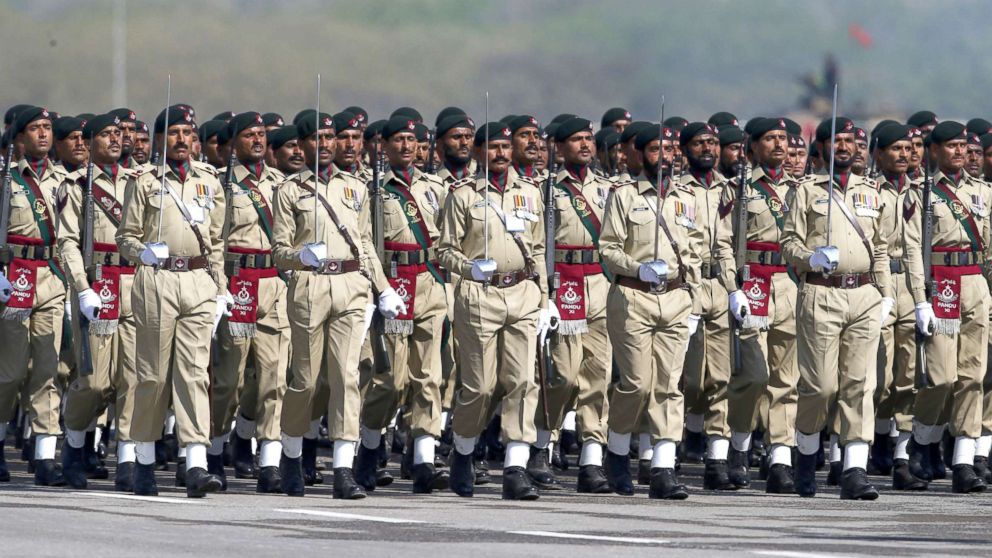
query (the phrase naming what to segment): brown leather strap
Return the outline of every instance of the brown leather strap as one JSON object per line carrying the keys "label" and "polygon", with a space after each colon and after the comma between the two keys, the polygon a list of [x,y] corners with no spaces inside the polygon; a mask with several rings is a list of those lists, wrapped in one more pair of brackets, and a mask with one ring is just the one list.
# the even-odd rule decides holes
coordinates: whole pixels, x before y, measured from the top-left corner
{"label": "brown leather strap", "polygon": [[207,256],[200,256],[174,256],[167,258],[163,264],[159,268],[164,270],[176,272],[184,272],[201,269],[206,269],[210,266]]}
{"label": "brown leather strap", "polygon": [[[829,193],[833,198],[834,202],[838,205],[842,213],[851,224],[859,236],[866,249],[870,262],[870,267],[871,271],[869,273],[873,274],[875,269],[875,258],[871,244],[867,238],[865,232],[844,201],[837,193],[835,188],[828,184]],[[826,224],[829,228],[830,223]]]}
{"label": "brown leather strap", "polygon": [[525,269],[510,272],[498,273],[494,273],[488,283],[489,284],[501,288],[505,288],[513,286],[530,279],[534,278],[534,274]]}
{"label": "brown leather strap", "polygon": [[865,272],[866,273],[842,274],[832,275],[825,277],[819,273],[807,273],[805,276],[805,282],[814,285],[831,287],[845,289],[851,289],[873,284],[873,278],[871,273]]}
{"label": "brown leather strap", "polygon": [[645,292],[656,294],[661,294],[681,288],[687,284],[680,277],[669,280],[659,285],[654,284],[642,281],[636,278],[625,276],[619,276],[616,283],[622,286],[636,289]]}
{"label": "brown leather strap", "polygon": [[360,262],[356,259],[351,260],[325,260],[320,267],[304,267],[304,270],[321,275],[336,275],[358,271],[360,270]]}
{"label": "brown leather strap", "polygon": [[358,247],[347,228],[342,225],[336,213],[333,208],[325,198],[311,186],[308,184],[300,182],[299,185],[306,191],[314,194],[324,207],[338,232],[344,239],[349,246],[351,252],[356,261],[362,258]]}

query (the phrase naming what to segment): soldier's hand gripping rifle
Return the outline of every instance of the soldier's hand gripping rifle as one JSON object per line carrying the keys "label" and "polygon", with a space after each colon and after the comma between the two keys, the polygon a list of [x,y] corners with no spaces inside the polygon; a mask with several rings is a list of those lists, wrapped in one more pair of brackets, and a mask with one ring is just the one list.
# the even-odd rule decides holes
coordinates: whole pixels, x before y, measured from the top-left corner
{"label": "soldier's hand gripping rifle", "polygon": [[[556,293],[560,285],[560,275],[556,272],[555,251],[556,222],[555,217],[555,197],[554,193],[556,177],[554,145],[549,138],[548,176],[544,186],[544,197],[545,255],[550,305],[557,300]],[[554,365],[552,349],[552,342],[553,336],[550,331],[545,331],[538,340],[538,356],[540,391],[542,410],[547,428],[551,428],[547,395],[550,380],[554,373]]]}
{"label": "soldier's hand gripping rifle", "polygon": [[[736,190],[734,230],[734,238],[735,242],[734,253],[737,286],[739,290],[743,290],[745,282],[749,280],[749,269],[746,263],[747,229],[746,176],[746,166],[743,156],[737,162],[738,181]],[[742,368],[741,340],[740,339],[742,322],[731,312],[732,343],[733,373],[738,374]],[[742,313],[742,320],[747,311],[745,306]]]}
{"label": "soldier's hand gripping rifle", "polygon": [[[933,226],[934,212],[932,200],[932,193],[933,181],[930,172],[930,163],[928,153],[925,149],[923,163],[925,176],[923,185],[922,200],[922,258],[925,293],[927,302],[932,301],[934,290],[932,263]],[[933,324],[930,324],[930,332],[921,332],[917,326],[915,330],[916,354],[915,388],[922,389],[935,386],[927,368],[926,348],[934,331]]]}
{"label": "soldier's hand gripping rifle", "polygon": [[[372,219],[372,235],[377,257],[384,267],[384,271],[392,278],[396,278],[396,261],[385,262],[383,201],[382,188],[383,162],[381,150],[381,145],[376,143],[371,153],[373,177],[370,187],[370,196]],[[373,358],[375,371],[381,373],[387,373],[391,371],[391,364],[385,342],[384,331],[385,327],[384,318],[379,311],[375,309],[371,327]]]}

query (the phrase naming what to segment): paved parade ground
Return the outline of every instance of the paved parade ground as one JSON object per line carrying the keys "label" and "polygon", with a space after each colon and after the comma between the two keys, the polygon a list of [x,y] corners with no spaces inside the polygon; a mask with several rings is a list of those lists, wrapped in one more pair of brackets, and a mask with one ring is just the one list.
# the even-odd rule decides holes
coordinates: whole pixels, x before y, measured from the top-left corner
{"label": "paved parade ground", "polygon": [[0,485],[1,556],[92,556],[98,553],[143,556],[366,556],[502,557],[522,556],[574,558],[612,556],[711,556],[716,555],[797,557],[840,556],[988,556],[992,550],[992,494],[964,496],[950,494],[950,480],[936,481],[928,493],[894,494],[879,476],[872,479],[883,493],[876,503],[839,501],[837,489],[821,486],[821,495],[812,500],[764,494],[761,481],[738,493],[705,493],[700,489],[702,466],[683,467],[683,479],[690,487],[690,499],[680,503],[648,500],[645,486],[633,497],[579,495],[574,493],[575,467],[562,475],[568,492],[543,492],[537,502],[505,502],[500,499],[498,470],[494,470],[495,483],[477,488],[475,497],[466,500],[448,492],[414,498],[408,481],[400,480],[360,501],[332,501],[330,485],[308,487],[304,498],[254,494],[254,481],[230,479],[229,492],[189,501],[182,489],[173,488],[173,471],[158,473],[160,498],[146,498],[112,492],[112,481],[90,481],[89,491],[34,487],[24,465],[8,450],[13,482]]}

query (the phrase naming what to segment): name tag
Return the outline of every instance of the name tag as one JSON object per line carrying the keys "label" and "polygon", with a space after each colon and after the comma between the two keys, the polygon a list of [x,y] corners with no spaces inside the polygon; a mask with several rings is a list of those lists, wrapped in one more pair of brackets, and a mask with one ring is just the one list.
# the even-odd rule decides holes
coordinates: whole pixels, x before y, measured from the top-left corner
{"label": "name tag", "polygon": [[512,233],[523,232],[525,231],[525,222],[521,219],[515,216],[511,215],[506,215],[506,227],[507,231]]}
{"label": "name tag", "polygon": [[633,213],[634,212],[643,211],[648,211],[651,209],[648,207],[644,206],[641,206],[632,208]]}
{"label": "name tag", "polygon": [[860,217],[864,217],[877,218],[879,215],[879,211],[865,207],[855,207],[855,214]]}
{"label": "name tag", "polygon": [[314,197],[314,194],[310,193],[306,194],[304,194],[298,197],[298,201],[306,200]]}
{"label": "name tag", "polygon": [[828,198],[821,198],[814,201],[815,206],[816,205],[821,205],[830,203]]}
{"label": "name tag", "polygon": [[185,204],[188,210],[191,217],[192,222],[198,224],[202,224],[205,220],[205,212],[203,207],[197,203],[191,204]]}

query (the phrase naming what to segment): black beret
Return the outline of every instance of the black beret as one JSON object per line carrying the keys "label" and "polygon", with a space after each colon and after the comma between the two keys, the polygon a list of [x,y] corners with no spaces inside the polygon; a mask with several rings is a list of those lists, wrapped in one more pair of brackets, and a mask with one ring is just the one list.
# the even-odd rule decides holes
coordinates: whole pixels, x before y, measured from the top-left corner
{"label": "black beret", "polygon": [[594,139],[598,148],[604,141],[608,134],[617,132],[609,127],[604,127],[597,131],[594,135]]}
{"label": "black beret", "polygon": [[270,112],[262,115],[263,121],[265,126],[277,126],[281,127],[285,125],[284,119],[278,113]]}
{"label": "black beret", "polygon": [[96,135],[108,127],[113,126],[119,126],[121,122],[121,118],[113,112],[96,116],[88,120],[82,128],[84,139],[90,140]]}
{"label": "black beret", "polygon": [[360,130],[360,128],[362,121],[357,115],[349,111],[343,111],[334,115],[334,128],[336,133],[340,133],[346,130]]}
{"label": "black beret", "polygon": [[789,118],[782,118],[785,122],[787,131],[790,134],[797,135],[801,135],[802,131],[802,127],[796,121]]}
{"label": "black beret", "polygon": [[181,110],[189,113],[191,117],[195,120],[196,116],[196,113],[194,109],[191,105],[184,103],[179,103],[171,106],[170,109],[174,111],[177,110]]}
{"label": "black beret", "polygon": [[228,122],[236,116],[235,112],[229,110],[219,113],[212,118],[212,120],[222,120]]}
{"label": "black beret", "polygon": [[364,123],[368,122],[369,117],[367,112],[364,108],[357,106],[350,106],[344,109],[342,112],[349,112],[358,118],[359,123]]}
{"label": "black beret", "polygon": [[381,137],[385,140],[398,133],[405,132],[415,134],[417,121],[408,116],[399,115],[391,117],[382,127],[381,132]]}
{"label": "black beret", "polygon": [[896,124],[897,125],[901,125],[901,123],[895,120],[889,119],[885,119],[876,124],[871,133],[872,137],[876,137],[880,130],[890,125]]}
{"label": "black beret", "polygon": [[992,132],[992,122],[989,121],[983,118],[973,118],[966,123],[966,127],[969,132],[981,136],[990,132]]}
{"label": "black beret", "polygon": [[[317,133],[318,118],[315,112],[310,118],[306,118],[302,120],[296,125],[301,139],[307,138]],[[323,112],[319,114],[319,129],[324,130],[334,128],[333,116]]]}
{"label": "black beret", "polygon": [[577,115],[569,113],[563,113],[556,116],[551,120],[549,124],[559,124],[564,121],[577,116]]}
{"label": "black beret", "polygon": [[618,144],[620,139],[620,134],[610,127],[605,127],[598,131],[594,136],[596,144],[597,150],[607,150]]}
{"label": "black beret", "polygon": [[789,134],[789,148],[798,148],[805,149],[807,148],[806,141],[801,135],[797,134]]}
{"label": "black beret", "polygon": [[784,118],[766,117],[752,121],[750,134],[752,141],[756,141],[766,134],[772,131],[785,131],[788,135],[788,126]]}
{"label": "black beret", "polygon": [[938,124],[931,132],[929,136],[930,142],[940,144],[948,141],[960,139],[967,139],[966,129],[963,124],[953,121],[945,121]]}
{"label": "black beret", "polygon": [[[168,128],[175,125],[180,124],[194,125],[194,118],[192,113],[182,107],[175,105],[160,112],[156,119],[154,126],[154,130],[155,134],[163,133]],[[166,114],[168,111],[168,123],[166,123]]]}
{"label": "black beret", "polygon": [[438,138],[443,137],[450,130],[461,127],[468,128],[474,131],[475,127],[474,121],[466,115],[462,114],[451,114],[440,121],[436,129],[436,134]]}
{"label": "black beret", "polygon": [[486,142],[487,134],[490,141],[501,140],[505,140],[509,141],[512,137],[512,133],[507,125],[497,122],[491,122],[478,129],[475,135],[474,142],[474,146],[481,146]]}
{"label": "black beret", "polygon": [[967,133],[968,139],[968,145],[975,145],[981,147],[982,143],[978,135],[973,133]]}
{"label": "black beret", "polygon": [[721,147],[737,143],[743,143],[745,136],[743,130],[736,126],[725,126],[719,130],[718,136]]}
{"label": "black beret", "polygon": [[983,150],[987,151],[992,145],[992,133],[986,133],[980,137],[982,144]]}
{"label": "black beret", "polygon": [[97,116],[95,113],[80,113],[75,116],[75,117],[80,119],[84,121],[84,122],[89,120]]}
{"label": "black beret", "polygon": [[854,131],[856,141],[861,141],[868,142],[868,134],[865,129],[860,127],[856,127]]}
{"label": "black beret", "polygon": [[937,124],[938,122],[935,112],[923,110],[925,111],[919,111],[910,116],[905,124],[916,127],[922,127],[931,124]]}
{"label": "black beret", "polygon": [[136,115],[134,111],[130,109],[125,107],[121,107],[113,110],[108,113],[118,117],[121,122],[134,122],[137,120]]}
{"label": "black beret", "polygon": [[293,125],[297,125],[303,120],[307,118],[311,120],[313,119],[313,116],[316,111],[315,109],[305,109],[298,112],[294,117],[293,121]]}
{"label": "black beret", "polygon": [[635,121],[627,125],[620,136],[620,143],[627,143],[632,139],[642,130],[647,126],[651,126],[651,122],[641,121]]}
{"label": "black beret", "polygon": [[441,110],[438,114],[435,121],[435,126],[438,127],[440,126],[442,121],[448,117],[457,115],[462,116],[466,115],[466,112],[461,108],[452,106],[448,106]]}
{"label": "black beret", "polygon": [[725,126],[730,126],[739,127],[739,121],[737,117],[731,113],[723,111],[712,114],[706,122],[720,129]]}
{"label": "black beret", "polygon": [[666,125],[663,129],[657,124],[650,124],[649,126],[639,131],[635,137],[635,148],[642,151],[648,144],[662,136],[665,141],[675,141],[677,137],[676,130]]}
{"label": "black beret", "polygon": [[690,122],[683,117],[679,116],[674,116],[664,120],[664,125],[673,129],[673,130],[681,132],[681,130]]}
{"label": "black beret", "polygon": [[884,149],[898,141],[905,140],[909,141],[911,127],[897,123],[892,123],[881,128],[876,127],[873,134],[874,142],[875,149]]}
{"label": "black beret", "polygon": [[254,127],[264,127],[264,120],[261,114],[256,112],[247,112],[236,115],[228,122],[227,129],[227,134],[228,139],[236,137],[243,130]]}
{"label": "black beret", "polygon": [[544,129],[545,134],[546,138],[550,138],[553,139],[556,132],[560,124],[561,123],[556,123],[552,122],[547,125]]}
{"label": "black beret", "polygon": [[381,132],[383,126],[386,124],[387,120],[381,119],[371,123],[367,126],[363,136],[366,141],[372,140],[375,136]]}
{"label": "black beret", "polygon": [[555,132],[555,141],[564,141],[574,134],[581,132],[592,132],[593,126],[589,120],[579,117],[574,117],[560,123]]}
{"label": "black beret", "polygon": [[85,122],[81,119],[73,117],[62,117],[54,120],[52,127],[55,138],[60,141],[65,139],[74,132],[83,130]]}
{"label": "black beret", "polygon": [[528,115],[517,115],[508,122],[502,122],[508,125],[511,130],[511,133],[516,133],[519,129],[527,127],[540,128],[538,121],[535,117]]}
{"label": "black beret", "polygon": [[819,151],[816,143],[813,143],[813,144],[809,146],[809,156],[812,157],[819,157]]}
{"label": "black beret", "polygon": [[753,117],[747,121],[743,129],[744,133],[747,135],[751,135],[753,131],[758,124],[766,118],[764,117]]}
{"label": "black beret", "polygon": [[417,122],[415,126],[414,134],[418,142],[425,142],[430,141],[430,129],[426,125],[421,122]]}
{"label": "black beret", "polygon": [[42,107],[27,107],[18,112],[11,127],[11,137],[15,136],[22,132],[28,124],[36,120],[43,119],[47,119],[51,120],[56,117],[46,109]]}
{"label": "black beret", "polygon": [[199,128],[198,135],[201,143],[206,143],[212,137],[216,136],[223,129],[227,128],[227,123],[222,120],[209,120],[201,125]]}
{"label": "black beret", "polygon": [[512,114],[508,114],[498,120],[498,122],[509,125],[514,119],[518,117],[518,115]]}
{"label": "black beret", "polygon": [[421,114],[415,109],[411,107],[400,107],[392,112],[390,119],[396,116],[402,116],[416,121],[417,122],[423,122],[423,118]]}
{"label": "black beret", "polygon": [[4,119],[4,126],[10,126],[13,122],[19,112],[25,109],[34,107],[33,105],[23,104],[19,104],[11,107],[5,112]]}
{"label": "black beret", "polygon": [[718,136],[718,132],[714,126],[704,122],[693,122],[686,125],[681,131],[679,137],[680,145],[684,147],[696,136],[710,134],[708,135]]}
{"label": "black beret", "polygon": [[299,134],[296,126],[288,125],[272,130],[267,133],[267,138],[268,144],[273,150],[278,149],[290,141],[295,140],[299,138]]}
{"label": "black beret", "polygon": [[601,128],[611,127],[613,123],[619,120],[631,120],[631,113],[623,107],[614,107],[606,111],[601,118]]}
{"label": "black beret", "polygon": [[[815,136],[817,141],[824,141],[830,139],[831,135],[831,118],[826,118],[816,127]],[[854,134],[855,128],[853,121],[846,117],[838,116],[836,120],[836,133],[849,133]]]}
{"label": "black beret", "polygon": [[136,132],[139,132],[147,134],[149,133],[149,129],[146,123],[142,121],[138,120],[140,121],[136,121],[135,126]]}

